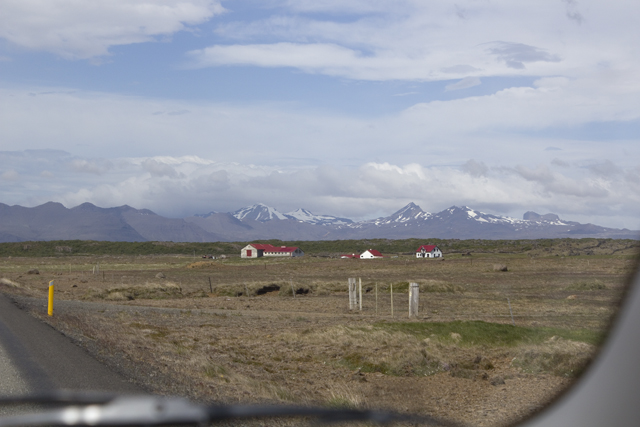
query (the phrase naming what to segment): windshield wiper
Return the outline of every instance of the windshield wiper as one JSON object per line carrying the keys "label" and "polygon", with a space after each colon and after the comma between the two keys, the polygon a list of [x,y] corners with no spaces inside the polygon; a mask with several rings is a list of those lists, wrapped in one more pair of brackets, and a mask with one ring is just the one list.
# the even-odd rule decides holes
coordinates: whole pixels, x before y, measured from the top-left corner
{"label": "windshield wiper", "polygon": [[21,404],[53,405],[62,407],[31,413],[0,417],[0,427],[37,426],[107,426],[197,425],[210,424],[225,421],[257,418],[288,417],[308,418],[323,423],[360,422],[366,421],[381,424],[389,424],[403,421],[428,426],[453,426],[454,424],[441,421],[429,416],[409,415],[383,411],[297,406],[255,405],[200,405],[179,397],[165,397],[146,395],[113,395],[101,393],[57,392],[49,394],[0,398],[0,405]]}

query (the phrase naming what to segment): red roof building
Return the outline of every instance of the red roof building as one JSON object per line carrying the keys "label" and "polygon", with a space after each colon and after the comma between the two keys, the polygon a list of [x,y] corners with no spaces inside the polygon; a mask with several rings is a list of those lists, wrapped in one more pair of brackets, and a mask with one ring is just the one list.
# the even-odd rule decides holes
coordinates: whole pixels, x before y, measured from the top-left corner
{"label": "red roof building", "polygon": [[443,256],[442,251],[435,245],[421,245],[416,251],[416,258],[439,258]]}
{"label": "red roof building", "polygon": [[370,249],[369,249],[360,254],[360,259],[366,259],[383,258],[383,256],[378,250]]}
{"label": "red roof building", "polygon": [[254,243],[248,245],[241,249],[241,258],[256,258],[265,256],[266,257],[294,257],[303,256],[304,252],[297,247],[278,246],[274,246],[270,244],[260,244]]}

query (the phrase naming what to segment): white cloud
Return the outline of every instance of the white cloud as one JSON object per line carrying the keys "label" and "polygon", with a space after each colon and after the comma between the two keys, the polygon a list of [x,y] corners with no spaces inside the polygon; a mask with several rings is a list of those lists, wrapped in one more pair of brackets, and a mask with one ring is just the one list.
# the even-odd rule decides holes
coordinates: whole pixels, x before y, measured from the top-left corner
{"label": "white cloud", "polygon": [[614,176],[619,174],[623,171],[610,160],[606,159],[606,160],[592,164],[587,167],[594,175],[604,177],[609,177]]}
{"label": "white cloud", "polygon": [[78,182],[62,164],[51,171],[52,176],[42,177],[28,173],[29,157],[17,166],[25,167],[19,181],[12,181],[13,192],[2,202],[32,206],[53,200],[70,207],[89,201],[103,208],[127,204],[139,208],[148,208],[164,216],[181,217],[213,211],[227,212],[261,201],[286,212],[302,206],[316,213],[363,219],[389,214],[412,201],[433,213],[453,205],[466,205],[492,213],[520,217],[525,211],[553,212],[568,220],[588,218],[588,222],[617,227],[640,228],[635,212],[640,209],[640,166],[626,168],[609,161],[603,163],[619,172],[607,175],[596,175],[588,168],[567,165],[557,170],[550,169],[553,161],[533,167],[502,162],[487,163],[471,159],[457,166],[426,166],[416,163],[404,164],[370,162],[356,166],[282,167],[259,167],[248,164],[218,162],[195,156],[176,158],[160,157],[111,160],[117,166],[90,180]]}
{"label": "white cloud", "polygon": [[[332,75],[343,75],[345,69],[359,62],[369,60],[361,53],[347,48],[332,44],[319,44],[274,43],[276,44],[260,44],[225,46],[219,45],[199,50],[188,52],[199,67],[223,65],[252,65],[264,67],[295,67],[311,72],[320,72]],[[378,58],[373,58],[375,63],[370,64],[370,68],[378,68],[384,66]]]}
{"label": "white cloud", "polygon": [[610,190],[610,182],[589,177],[579,180],[573,179],[559,173],[551,170],[546,166],[540,166],[534,169],[520,165],[513,169],[516,173],[526,180],[536,184],[536,191],[544,197],[553,197],[572,196],[586,200],[603,199],[611,195]]}
{"label": "white cloud", "polygon": [[441,71],[445,73],[458,74],[465,74],[480,71],[480,69],[474,67],[469,65],[459,64],[457,65],[451,66],[443,68]]}
{"label": "white cloud", "polygon": [[[370,163],[354,168],[321,167],[298,170],[273,170],[251,177],[246,172],[247,166],[239,166],[234,170],[227,170],[224,165],[209,165],[171,182],[154,180],[141,175],[133,176],[121,182],[63,195],[65,202],[72,204],[87,200],[99,201],[106,206],[125,204],[150,208],[166,215],[181,216],[212,211],[229,211],[261,201],[265,202],[283,211],[304,207],[315,212],[362,219],[383,214],[388,215],[412,200],[427,210],[438,211],[452,205],[467,205],[495,213],[520,215],[533,207],[544,210],[558,212],[570,220],[573,215],[607,216],[616,213],[613,208],[623,206],[629,213],[625,224],[638,226],[638,220],[631,214],[640,208],[640,191],[620,178],[598,180],[572,169],[565,174],[551,173],[544,168],[533,170],[518,166],[514,166],[515,174],[506,169],[487,168],[484,175],[469,174],[454,167],[425,167],[415,164],[401,166],[389,164]],[[612,220],[604,218],[601,223]]]}
{"label": "white cloud", "polygon": [[[620,80],[594,75],[592,84],[598,88],[590,91],[584,81],[561,79],[541,79],[533,87],[516,87],[503,90],[491,95],[417,104],[401,113],[367,119],[304,109],[284,104],[239,105],[166,100],[44,88],[36,90],[0,89],[0,114],[10,126],[0,127],[0,137],[6,150],[20,150],[25,146],[35,149],[45,149],[53,146],[85,157],[113,157],[115,153],[125,152],[130,156],[150,157],[160,153],[179,158],[186,153],[218,161],[265,165],[301,165],[324,164],[345,165],[371,161],[388,161],[398,165],[413,160],[422,164],[463,162],[470,158],[485,162],[497,154],[511,165],[521,159],[536,163],[560,152],[544,151],[548,147],[561,147],[564,161],[579,160],[591,157],[608,157],[617,162],[632,161],[640,149],[636,141],[611,141],[606,145],[599,142],[563,140],[528,134],[551,128],[573,127],[596,121],[629,121],[640,117],[640,88],[621,84]],[[110,165],[71,163],[75,170],[101,174]],[[178,115],[154,114],[159,111],[184,111],[191,113]],[[29,96],[48,91],[46,96]],[[518,150],[509,149],[518,144]]]}
{"label": "white cloud", "polygon": [[412,8],[416,4],[416,0],[400,0],[391,4],[387,1],[379,0],[352,0],[348,1],[334,0],[289,0],[284,3],[293,10],[306,13],[313,12],[322,12],[354,14],[387,13],[408,8]]}
{"label": "white cloud", "polygon": [[156,177],[160,177],[177,178],[179,175],[174,168],[167,164],[157,160],[153,159],[146,159],[142,164],[143,169],[147,171],[151,176]]}
{"label": "white cloud", "polygon": [[97,0],[87,1],[65,0],[3,0],[0,18],[0,37],[27,49],[48,51],[69,59],[89,58],[108,54],[109,48],[113,46],[152,41],[159,36],[167,36],[185,29],[189,26],[201,23],[224,10],[218,0]]}
{"label": "white cloud", "polygon": [[83,173],[96,174],[98,175],[106,173],[112,166],[111,162],[104,160],[97,160],[74,159],[69,163],[69,168],[73,171],[79,173]]}
{"label": "white cloud", "polygon": [[5,171],[0,175],[3,180],[8,181],[17,181],[20,177],[20,176],[17,171],[11,169]]}
{"label": "white cloud", "polygon": [[445,88],[446,91],[461,90],[480,85],[481,83],[481,79],[474,77],[467,77],[455,83],[447,85]]}
{"label": "white cloud", "polygon": [[636,13],[640,12],[640,5],[619,1],[605,2],[591,0],[575,1],[542,0],[523,2],[504,0],[485,2],[463,0],[454,4],[442,1],[371,2],[343,2],[325,1],[314,4],[304,1],[272,2],[272,13],[261,19],[231,21],[218,25],[217,34],[237,44],[222,43],[189,53],[198,66],[249,65],[268,67],[295,67],[307,72],[358,79],[379,80],[407,79],[428,81],[454,78],[522,75],[553,76],[563,75],[576,77],[599,64],[608,63],[613,69],[638,68],[638,58],[632,43],[620,42],[640,37],[640,30],[635,23]]}
{"label": "white cloud", "polygon": [[557,55],[551,54],[544,50],[536,47],[520,43],[506,42],[492,42],[486,50],[491,54],[496,56],[499,60],[504,61],[508,68],[521,69],[526,68],[524,63],[543,62],[560,62],[561,58]]}
{"label": "white cloud", "polygon": [[[541,79],[536,82],[536,87],[515,87],[502,90],[492,95],[459,99],[445,102],[436,102],[417,104],[403,114],[414,117],[428,128],[446,131],[446,127],[451,127],[454,120],[456,121],[456,131],[463,132],[480,131],[486,129],[538,130],[553,127],[569,127],[591,122],[622,122],[640,118],[640,83],[631,83],[635,78],[625,73],[620,73],[614,80],[609,76],[595,73],[587,78],[577,80],[555,79]],[[623,91],[621,84],[625,80],[630,83]]]}
{"label": "white cloud", "polygon": [[488,173],[489,169],[484,162],[478,162],[473,159],[471,159],[462,165],[461,170],[466,173],[472,176],[477,177],[485,176]]}
{"label": "white cloud", "polygon": [[579,25],[583,23],[584,19],[578,8],[578,2],[574,0],[563,0],[566,4],[566,16],[577,24]]}

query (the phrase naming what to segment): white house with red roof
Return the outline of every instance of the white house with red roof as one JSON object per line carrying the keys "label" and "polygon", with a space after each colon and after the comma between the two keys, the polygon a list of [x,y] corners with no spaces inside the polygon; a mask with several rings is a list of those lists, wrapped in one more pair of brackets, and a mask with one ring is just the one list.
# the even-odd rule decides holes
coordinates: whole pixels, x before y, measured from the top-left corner
{"label": "white house with red roof", "polygon": [[439,258],[443,256],[442,251],[435,245],[421,245],[416,251],[416,258]]}
{"label": "white house with red roof", "polygon": [[383,256],[378,250],[370,249],[369,249],[360,254],[360,259],[368,259],[383,258]]}
{"label": "white house with red roof", "polygon": [[296,257],[303,256],[304,252],[297,247],[278,246],[274,246],[270,244],[262,244],[252,243],[241,249],[241,258],[275,257]]}

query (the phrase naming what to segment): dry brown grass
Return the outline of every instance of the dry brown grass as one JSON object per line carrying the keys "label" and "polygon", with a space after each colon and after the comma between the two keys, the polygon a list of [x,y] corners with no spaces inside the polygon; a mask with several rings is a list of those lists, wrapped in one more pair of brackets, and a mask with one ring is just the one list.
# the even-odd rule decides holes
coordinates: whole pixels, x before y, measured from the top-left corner
{"label": "dry brown grass", "polygon": [[[15,288],[41,299],[45,297],[48,281],[55,280],[57,305],[50,320],[36,303],[32,311],[82,342],[102,357],[128,367],[130,374],[156,391],[225,402],[292,402],[354,407],[384,407],[405,411],[417,411],[480,425],[500,423],[525,415],[571,382],[569,378],[594,355],[594,345],[559,337],[508,347],[466,343],[464,330],[441,336],[424,336],[391,327],[405,321],[409,326],[437,322],[480,320],[509,325],[512,321],[507,302],[508,297],[516,325],[536,328],[549,327],[604,331],[616,310],[633,263],[631,256],[528,257],[519,255],[476,255],[472,257],[450,256],[444,261],[422,260],[406,257],[367,261],[307,258],[292,260],[247,260],[233,259],[195,262],[189,257],[121,257],[0,260],[0,288]],[[361,278],[364,289],[363,310],[348,311],[347,277]],[[410,281],[420,283],[420,318],[409,320],[406,290]],[[508,271],[494,271],[493,264],[509,265]],[[394,290],[394,318],[391,317],[391,283]],[[38,267],[40,275],[26,275],[28,269]],[[101,274],[90,273],[99,261]],[[155,278],[162,271],[167,279]]]}
{"label": "dry brown grass", "polygon": [[4,285],[15,288],[20,288],[20,285],[17,283],[9,279],[5,278],[0,278],[0,285]]}
{"label": "dry brown grass", "polygon": [[152,283],[148,282],[140,285],[123,285],[102,289],[93,287],[88,289],[87,293],[85,294],[84,299],[103,299],[111,301],[123,301],[139,299],[157,299],[182,298],[182,289],[176,284],[171,282],[157,283]]}

